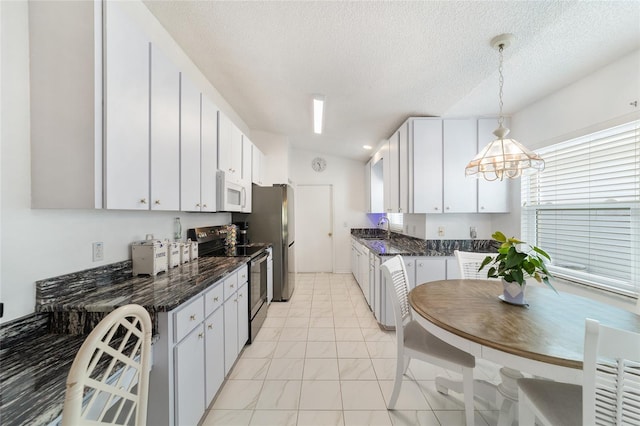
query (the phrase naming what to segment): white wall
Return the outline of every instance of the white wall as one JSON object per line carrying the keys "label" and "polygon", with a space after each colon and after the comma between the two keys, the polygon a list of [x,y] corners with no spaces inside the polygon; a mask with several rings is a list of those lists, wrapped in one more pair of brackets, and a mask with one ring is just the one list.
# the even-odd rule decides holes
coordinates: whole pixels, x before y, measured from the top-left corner
{"label": "white wall", "polygon": [[[296,149],[290,149],[291,179],[297,184],[328,184],[333,185],[334,218],[333,246],[334,250],[334,273],[346,273],[351,271],[351,256],[350,229],[372,226],[365,213],[364,180],[364,163],[349,159],[331,156],[312,151]],[[315,172],[311,167],[311,161],[316,155],[326,159],[327,167],[323,172]],[[296,217],[296,224],[299,225],[302,221]]]}
{"label": "white wall", "polygon": [[[640,116],[640,49],[535,103],[517,112],[511,119],[511,136],[528,147],[534,149],[580,136],[632,120]],[[634,101],[638,101],[638,107],[629,104]]]}
{"label": "white wall", "polygon": [[[0,301],[4,302],[5,312],[2,322],[23,316],[34,311],[35,301],[35,281],[41,279],[90,268],[130,258],[129,242],[142,239],[149,233],[161,238],[171,237],[173,230],[173,217],[181,216],[184,236],[189,227],[230,223],[230,215],[226,213],[212,214],[193,213],[86,210],[31,210],[30,204],[29,64],[28,47],[28,3],[0,1],[1,55],[1,99],[0,120],[2,124],[0,137],[1,167],[0,228],[1,242]],[[179,52],[172,52],[173,59],[207,90],[231,118],[237,116],[199,73],[198,69]],[[91,262],[92,242],[104,241],[105,261]],[[154,19],[147,22],[162,40],[158,22]],[[144,16],[144,6],[138,2],[130,4]],[[246,130],[245,123],[237,121],[238,126]]]}

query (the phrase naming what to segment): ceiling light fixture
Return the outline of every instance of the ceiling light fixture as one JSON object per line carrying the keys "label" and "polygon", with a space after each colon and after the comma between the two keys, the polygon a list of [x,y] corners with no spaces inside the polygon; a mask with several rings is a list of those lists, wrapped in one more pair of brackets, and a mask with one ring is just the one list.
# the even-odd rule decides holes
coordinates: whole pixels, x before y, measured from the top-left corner
{"label": "ceiling light fixture", "polygon": [[313,95],[313,108],[314,120],[313,124],[314,128],[314,134],[321,134],[323,129],[323,122],[324,104],[325,98],[321,95]]}
{"label": "ceiling light fixture", "polygon": [[535,153],[530,151],[514,139],[505,139],[510,130],[503,126],[504,119],[502,110],[503,106],[503,50],[510,45],[514,38],[513,34],[503,34],[493,38],[490,45],[499,51],[499,112],[498,128],[492,133],[498,138],[491,142],[474,157],[465,168],[465,176],[475,175],[489,181],[501,180],[505,177],[510,178],[516,178],[524,174],[530,174],[542,171],[545,165],[544,160]]}
{"label": "ceiling light fixture", "polygon": [[363,145],[363,148],[366,150],[371,150],[372,148],[372,146],[368,145]]}

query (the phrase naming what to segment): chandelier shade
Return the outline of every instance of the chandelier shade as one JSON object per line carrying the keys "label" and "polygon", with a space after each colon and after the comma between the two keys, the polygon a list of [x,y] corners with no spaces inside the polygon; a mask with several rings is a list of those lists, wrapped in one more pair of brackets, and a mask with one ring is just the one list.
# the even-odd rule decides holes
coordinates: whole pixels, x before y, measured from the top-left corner
{"label": "chandelier shade", "polygon": [[524,174],[528,174],[538,172],[544,170],[544,160],[535,153],[530,151],[514,139],[499,138],[490,143],[471,160],[465,169],[465,175],[478,177],[489,181],[502,180],[506,177],[509,178],[517,178]]}
{"label": "chandelier shade", "polygon": [[510,45],[514,38],[512,34],[503,34],[492,38],[491,45],[499,51],[499,105],[500,109],[498,127],[493,133],[497,138],[481,150],[468,164],[465,168],[465,175],[478,177],[489,181],[500,180],[506,178],[517,178],[524,174],[531,174],[543,171],[545,166],[544,160],[539,156],[525,147],[514,139],[506,138],[510,130],[503,126],[504,119],[502,111],[503,103],[503,50]]}

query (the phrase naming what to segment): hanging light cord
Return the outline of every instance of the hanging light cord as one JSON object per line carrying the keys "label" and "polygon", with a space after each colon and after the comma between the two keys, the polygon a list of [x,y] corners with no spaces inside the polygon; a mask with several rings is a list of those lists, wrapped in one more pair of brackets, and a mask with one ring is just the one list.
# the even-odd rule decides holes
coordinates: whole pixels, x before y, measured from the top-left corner
{"label": "hanging light cord", "polygon": [[498,123],[499,127],[503,126],[504,119],[503,114],[503,85],[504,81],[503,74],[503,55],[504,45],[500,43],[499,50],[499,108],[499,119]]}

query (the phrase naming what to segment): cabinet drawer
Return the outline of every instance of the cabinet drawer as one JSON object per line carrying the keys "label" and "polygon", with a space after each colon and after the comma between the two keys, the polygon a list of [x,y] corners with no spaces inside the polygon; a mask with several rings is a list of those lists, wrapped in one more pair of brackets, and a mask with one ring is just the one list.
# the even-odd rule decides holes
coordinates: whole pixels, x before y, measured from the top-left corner
{"label": "cabinet drawer", "polygon": [[249,266],[245,265],[239,269],[237,273],[237,277],[238,287],[247,282],[248,280],[248,267]]}
{"label": "cabinet drawer", "polygon": [[213,312],[223,303],[223,288],[224,286],[222,282],[214,284],[213,288],[207,290],[204,296],[205,300],[205,318],[209,316]]}
{"label": "cabinet drawer", "polygon": [[174,338],[174,342],[178,342],[184,338],[187,334],[203,321],[204,317],[204,299],[202,294],[191,301],[184,304],[178,311],[173,314]]}
{"label": "cabinet drawer", "polygon": [[238,275],[237,273],[233,273],[226,278],[223,285],[224,297],[225,301],[227,299],[233,294],[237,291],[238,285]]}

